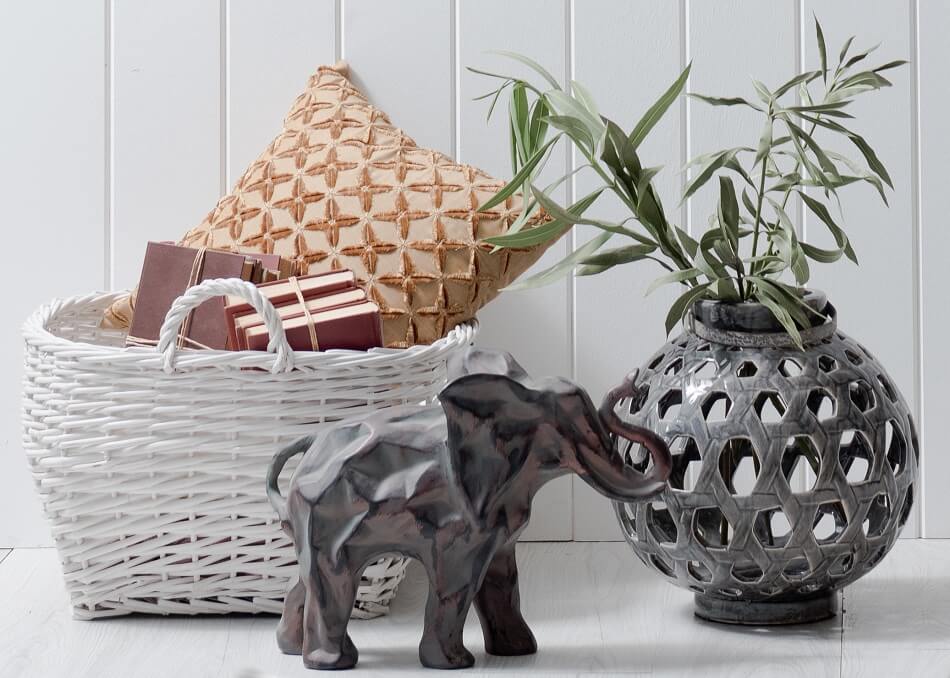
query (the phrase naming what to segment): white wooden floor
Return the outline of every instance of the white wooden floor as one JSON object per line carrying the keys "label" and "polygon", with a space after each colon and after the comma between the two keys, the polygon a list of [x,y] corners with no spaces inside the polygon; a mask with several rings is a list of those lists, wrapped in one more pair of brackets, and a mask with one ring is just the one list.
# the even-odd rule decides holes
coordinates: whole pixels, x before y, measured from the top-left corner
{"label": "white wooden floor", "polygon": [[[539,655],[519,658],[486,657],[474,613],[466,630],[466,642],[478,661],[464,676],[498,675],[576,676],[580,675],[753,676],[950,677],[950,540],[903,540],[876,570],[844,593],[842,618],[814,625],[773,630],[749,630],[700,622],[691,615],[691,596],[648,573],[621,543],[538,543],[519,546],[524,611],[539,640]],[[273,641],[276,617],[184,618],[131,617],[82,622],[71,619],[54,549],[0,550],[0,678],[144,678],[279,677],[323,675],[303,669],[299,658],[280,655]],[[351,675],[440,675],[420,668],[416,657],[426,586],[419,569],[412,567],[388,618],[351,623],[351,633],[361,652],[360,665]]]}

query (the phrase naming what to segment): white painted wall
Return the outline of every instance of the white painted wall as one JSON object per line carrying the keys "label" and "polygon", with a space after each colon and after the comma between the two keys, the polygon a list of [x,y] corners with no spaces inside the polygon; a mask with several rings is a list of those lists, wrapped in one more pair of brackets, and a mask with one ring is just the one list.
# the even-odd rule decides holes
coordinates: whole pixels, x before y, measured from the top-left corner
{"label": "white painted wall", "polygon": [[[882,209],[871,193],[854,190],[843,205],[862,266],[816,267],[815,280],[838,303],[842,325],[881,358],[914,408],[922,433],[924,477],[912,534],[950,538],[950,460],[940,450],[950,370],[942,355],[950,339],[949,288],[945,280],[950,238],[943,222],[950,148],[944,122],[950,117],[950,11],[943,3],[881,0],[637,0],[165,0],[99,0],[79,3],[39,1],[16,4],[0,27],[0,52],[6,97],[0,112],[0,185],[6,208],[11,287],[0,345],[8,387],[0,393],[0,547],[49,543],[19,442],[20,320],[49,297],[134,284],[146,240],[176,237],[199,220],[279,129],[283,114],[317,65],[345,57],[368,96],[419,141],[503,177],[509,172],[503,115],[486,126],[484,102],[472,101],[487,85],[463,66],[498,66],[499,58],[484,52],[507,48],[533,56],[561,77],[575,77],[588,85],[606,113],[628,124],[670,83],[689,59],[694,62],[691,90],[725,94],[745,93],[751,75],[772,83],[815,61],[810,15],[818,13],[832,49],[853,32],[863,45],[883,41],[882,58],[910,58],[914,66],[894,73],[896,87],[861,105],[859,122],[896,178],[891,210]],[[600,276],[503,296],[484,310],[482,344],[510,349],[533,373],[572,375],[596,398],[662,342],[663,295],[642,299],[642,288],[653,272],[627,266]],[[750,136],[747,121],[728,112],[684,102],[659,125],[643,150],[651,164],[668,164],[659,186],[672,206],[684,177],[674,171],[690,156]],[[618,539],[619,531],[606,501],[568,477],[546,489],[536,502],[530,537],[538,539]],[[711,202],[702,195],[680,209],[682,223],[702,224]],[[540,265],[552,263],[589,234],[583,230],[554,247]],[[565,153],[552,160],[552,172],[564,172],[574,160]],[[581,176],[562,198],[585,191]],[[795,215],[806,234],[810,223]]]}

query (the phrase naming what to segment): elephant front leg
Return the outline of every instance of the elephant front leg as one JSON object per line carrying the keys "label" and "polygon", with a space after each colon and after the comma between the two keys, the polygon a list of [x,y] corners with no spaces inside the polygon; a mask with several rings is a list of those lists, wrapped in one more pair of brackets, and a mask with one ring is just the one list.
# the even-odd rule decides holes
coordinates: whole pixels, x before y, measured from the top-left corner
{"label": "elephant front leg", "polygon": [[[439,553],[429,562],[423,561],[429,576],[430,586],[426,609],[424,633],[419,649],[420,662],[428,668],[450,669],[467,668],[474,664],[474,656],[463,645],[464,625],[479,585],[490,562],[491,554],[481,555],[467,550],[465,556]],[[483,554],[489,549],[485,546]]]}
{"label": "elephant front leg", "polygon": [[496,553],[489,566],[482,585],[476,596],[475,605],[482,627],[486,651],[493,655],[509,656],[533,654],[537,651],[537,644],[532,632],[521,614],[517,564],[515,557],[515,543],[506,545]]}
{"label": "elephant front leg", "polygon": [[282,614],[277,630],[277,641],[279,649],[286,654],[301,655],[303,643],[304,609],[306,596],[306,589],[299,577],[286,594]]}
{"label": "elephant front leg", "polygon": [[441,595],[431,583],[425,615],[425,625],[422,640],[419,647],[419,655],[421,663],[428,668],[449,669],[468,668],[474,664],[474,656],[463,645],[463,634],[464,624],[475,593],[469,587],[450,595]]}

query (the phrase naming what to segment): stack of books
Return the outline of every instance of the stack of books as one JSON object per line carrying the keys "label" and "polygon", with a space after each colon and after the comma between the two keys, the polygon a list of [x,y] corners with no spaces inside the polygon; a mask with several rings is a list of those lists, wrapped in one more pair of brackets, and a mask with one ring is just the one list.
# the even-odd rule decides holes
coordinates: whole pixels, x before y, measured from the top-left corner
{"label": "stack of books", "polygon": [[[325,350],[339,348],[362,350],[382,345],[379,307],[367,299],[365,292],[356,285],[354,273],[348,270],[327,273],[276,281],[258,286],[261,293],[275,306],[282,323],[288,343],[295,350]],[[228,318],[229,346],[236,350],[264,350],[270,338],[262,317],[242,298],[229,297],[225,306],[225,314]]]}
{"label": "stack of books", "polygon": [[[133,309],[127,345],[157,345],[161,326],[173,302],[190,287],[202,281],[217,278],[237,278],[254,283],[278,310],[290,348],[309,351],[339,348],[362,350],[382,345],[379,309],[356,284],[354,274],[346,270],[296,278],[292,276],[293,263],[274,254],[238,254],[208,249],[195,249],[162,242],[149,242]],[[243,299],[218,297],[204,302],[190,313],[179,333],[179,345],[183,347],[225,350],[265,350],[269,340],[267,329],[260,315]]]}

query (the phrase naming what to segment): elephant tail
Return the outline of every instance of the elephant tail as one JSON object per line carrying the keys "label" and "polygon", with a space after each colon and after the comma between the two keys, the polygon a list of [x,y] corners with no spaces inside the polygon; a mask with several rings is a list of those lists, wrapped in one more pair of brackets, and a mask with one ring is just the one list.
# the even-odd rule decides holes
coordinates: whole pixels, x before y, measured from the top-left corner
{"label": "elephant tail", "polygon": [[278,483],[278,479],[287,461],[293,457],[304,453],[310,448],[314,441],[314,436],[308,436],[300,439],[282,449],[275,454],[268,467],[266,477],[266,490],[269,501],[283,523],[288,522],[287,507],[286,499],[281,495]]}

